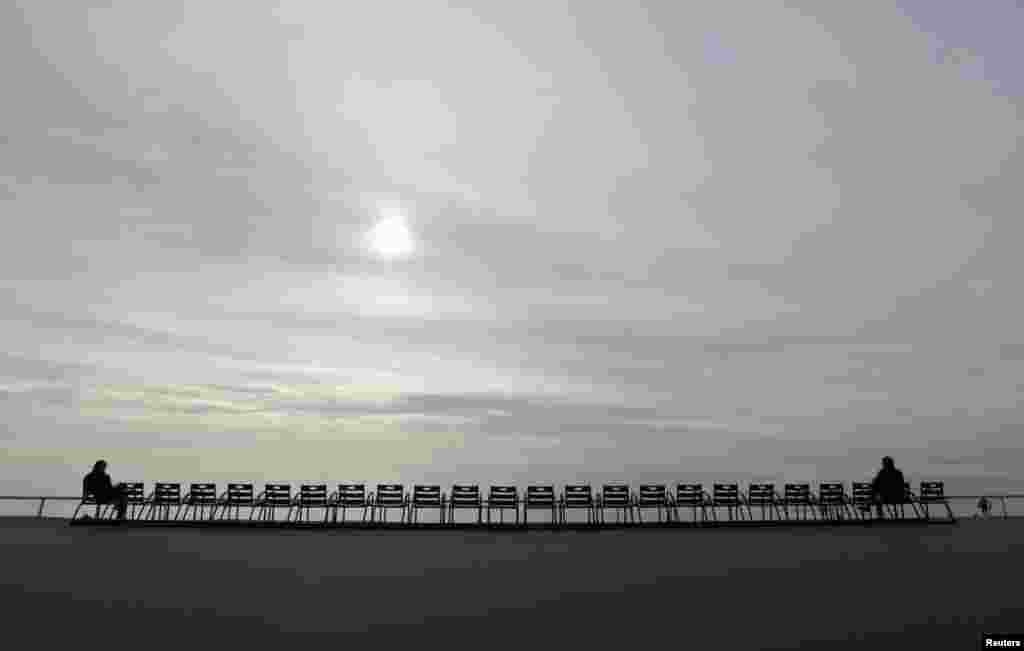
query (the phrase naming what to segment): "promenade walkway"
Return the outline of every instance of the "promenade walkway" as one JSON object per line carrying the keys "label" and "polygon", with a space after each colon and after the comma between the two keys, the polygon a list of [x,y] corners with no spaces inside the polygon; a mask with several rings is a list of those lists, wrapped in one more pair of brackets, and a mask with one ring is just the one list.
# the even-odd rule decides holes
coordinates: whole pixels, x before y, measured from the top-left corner
{"label": "promenade walkway", "polygon": [[1020,631],[1024,616],[1019,559],[1024,553],[1024,519],[964,520],[944,527],[894,523],[883,526],[687,530],[522,531],[499,534],[485,530],[437,532],[340,530],[68,527],[63,519],[0,518],[0,602],[5,603],[5,636],[43,649],[89,642],[109,648],[186,645],[190,648],[255,648],[280,640],[281,633],[318,633],[338,648],[383,649],[437,643],[448,649],[498,647],[614,649],[638,645],[696,649],[859,648],[973,649],[979,631]]}

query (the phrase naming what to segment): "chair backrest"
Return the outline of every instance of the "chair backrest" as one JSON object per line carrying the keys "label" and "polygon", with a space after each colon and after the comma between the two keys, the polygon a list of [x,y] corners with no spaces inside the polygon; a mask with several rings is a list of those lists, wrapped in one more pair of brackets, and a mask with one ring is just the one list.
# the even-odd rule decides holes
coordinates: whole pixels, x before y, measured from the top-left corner
{"label": "chair backrest", "polygon": [[602,486],[602,495],[601,500],[602,506],[610,508],[625,508],[630,506],[630,486],[623,484],[607,484]]}
{"label": "chair backrest", "polygon": [[251,505],[254,501],[254,487],[252,483],[228,483],[224,501],[228,505]]}
{"label": "chair backrest", "polygon": [[641,506],[661,506],[667,503],[666,490],[666,486],[662,484],[646,484],[639,487],[638,498],[638,504]]}
{"label": "chair backrest", "polygon": [[553,506],[555,503],[555,491],[553,485],[532,485],[527,487],[525,497],[525,507],[542,507]]}
{"label": "chair backrest", "polygon": [[811,494],[811,488],[809,483],[786,483],[784,486],[784,503],[791,505],[809,505],[812,503]]}
{"label": "chair backrest", "polygon": [[217,499],[216,485],[212,483],[190,483],[188,498],[189,502],[193,504],[215,504]]}
{"label": "chair backrest", "polygon": [[712,496],[714,505],[736,506],[740,505],[740,498],[739,485],[735,483],[724,484],[718,483],[714,483]]}
{"label": "chair backrest", "polygon": [[145,495],[144,482],[125,482],[123,485],[123,491],[128,503],[131,504],[140,504],[145,502],[146,497]]}
{"label": "chair backrest", "polygon": [[872,484],[869,482],[853,482],[851,488],[851,501],[856,506],[864,506],[873,504],[874,500],[874,493]]}
{"label": "chair backrest", "polygon": [[751,483],[748,488],[748,503],[756,505],[769,505],[775,503],[775,487],[773,483]]}
{"label": "chair backrest", "polygon": [[379,506],[403,506],[405,503],[405,490],[403,485],[399,484],[378,484],[375,495],[375,503]]}
{"label": "chair backrest", "polygon": [[154,487],[153,498],[153,504],[177,505],[181,503],[181,483],[157,482]]}
{"label": "chair backrest", "polygon": [[345,506],[364,507],[368,505],[367,493],[365,484],[339,484],[337,497],[339,506]]}
{"label": "chair backrest", "polygon": [[263,497],[264,503],[269,506],[291,506],[291,484],[267,483],[264,486]]}
{"label": "chair backrest", "polygon": [[481,495],[479,485],[465,485],[455,484],[452,488],[449,497],[449,503],[455,507],[466,506],[477,507],[481,505]]}
{"label": "chair backrest", "polygon": [[496,508],[515,508],[518,503],[518,489],[514,486],[489,486],[488,506]]}
{"label": "chair backrest", "polygon": [[918,497],[919,501],[924,502],[928,501],[935,502],[940,502],[945,501],[944,490],[944,482],[938,481],[922,481],[920,484],[920,489]]}
{"label": "chair backrest", "polygon": [[442,501],[441,487],[438,485],[420,485],[416,484],[413,488],[412,502],[414,506],[440,506]]}
{"label": "chair backrest", "polygon": [[588,507],[593,505],[593,495],[591,486],[586,484],[574,484],[570,485],[566,485],[563,490],[563,499],[565,507]]}
{"label": "chair backrest", "polygon": [[306,506],[325,506],[327,503],[327,484],[301,484],[299,494],[299,504]]}
{"label": "chair backrest", "polygon": [[684,483],[677,483],[675,493],[675,504],[685,506],[700,506],[705,503],[704,492],[702,484]]}
{"label": "chair backrest", "polygon": [[846,497],[844,486],[842,482],[826,482],[819,484],[818,499],[820,505],[841,505],[845,503]]}

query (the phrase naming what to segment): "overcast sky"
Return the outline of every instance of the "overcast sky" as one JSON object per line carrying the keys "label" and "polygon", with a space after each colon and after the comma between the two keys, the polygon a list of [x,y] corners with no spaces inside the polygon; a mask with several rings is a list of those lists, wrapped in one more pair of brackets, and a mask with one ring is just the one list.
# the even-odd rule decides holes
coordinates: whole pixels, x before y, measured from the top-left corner
{"label": "overcast sky", "polygon": [[[937,478],[967,488],[1008,486],[1023,463],[1024,334],[1018,286],[1022,235],[1024,9],[1011,0],[880,2],[568,2],[209,2],[65,2],[30,0],[0,7],[0,216],[1,492],[75,493],[94,459],[107,458],[115,480],[435,481],[861,479],[889,452],[912,479]],[[368,233],[381,219],[405,222],[413,248],[406,255],[381,255]]]}

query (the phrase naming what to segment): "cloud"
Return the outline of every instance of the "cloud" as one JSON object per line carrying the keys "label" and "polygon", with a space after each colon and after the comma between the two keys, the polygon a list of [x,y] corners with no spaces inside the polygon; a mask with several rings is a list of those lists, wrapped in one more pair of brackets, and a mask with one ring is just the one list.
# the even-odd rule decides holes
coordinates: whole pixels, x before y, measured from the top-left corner
{"label": "cloud", "polygon": [[[478,465],[500,475],[581,467],[654,475],[689,457],[755,467],[761,451],[855,471],[842,452],[892,444],[914,449],[1019,423],[1019,210],[1024,162],[1014,10],[905,2],[896,8],[859,3],[795,8],[780,3],[650,6],[572,4],[543,11],[421,2],[396,19],[388,7],[218,7],[189,0],[153,7],[54,8],[24,1],[0,8],[0,68],[10,80],[0,164],[0,203],[17,228],[0,243],[5,441],[93,456],[88,445],[174,451],[154,468],[199,468],[183,449],[213,450],[209,467],[238,468],[233,452],[268,464],[291,449],[308,462],[364,445],[347,463],[398,475]],[[391,213],[403,213],[417,246],[407,260],[377,260],[359,244],[368,228]],[[802,440],[825,446],[805,454]]]}

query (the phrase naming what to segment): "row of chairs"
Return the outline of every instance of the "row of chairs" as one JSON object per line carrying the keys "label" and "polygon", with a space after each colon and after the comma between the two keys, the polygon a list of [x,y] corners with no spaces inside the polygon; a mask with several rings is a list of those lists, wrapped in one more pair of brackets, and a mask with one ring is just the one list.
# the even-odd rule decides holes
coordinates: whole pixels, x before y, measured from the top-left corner
{"label": "row of chairs", "polygon": [[[752,483],[743,491],[737,483],[714,484],[708,493],[701,484],[677,483],[670,492],[666,484],[644,484],[636,491],[626,484],[605,484],[597,495],[588,484],[566,485],[558,496],[553,484],[528,486],[522,496],[516,486],[491,486],[485,499],[479,485],[454,485],[448,494],[438,485],[414,485],[410,492],[401,484],[378,484],[375,492],[368,492],[366,484],[339,484],[336,491],[329,494],[327,484],[302,484],[294,495],[290,484],[268,483],[258,495],[252,483],[229,483],[226,490],[218,496],[215,483],[193,483],[183,496],[181,483],[156,483],[150,495],[145,495],[143,482],[123,483],[130,520],[188,521],[241,520],[242,510],[247,508],[249,521],[275,522],[282,510],[285,522],[312,522],[313,511],[322,511],[322,523],[345,521],[349,510],[361,511],[360,522],[384,523],[389,511],[399,510],[399,523],[418,524],[420,510],[437,510],[440,523],[455,523],[457,510],[476,511],[476,524],[491,523],[495,511],[503,525],[508,511],[516,524],[528,525],[530,512],[546,512],[552,524],[567,524],[569,511],[582,511],[590,525],[604,524],[607,511],[615,513],[617,522],[629,524],[643,523],[644,513],[656,512],[658,522],[683,522],[686,514],[692,523],[727,521],[754,521],[756,512],[761,521],[803,520],[814,519],[833,521],[877,518],[877,506],[870,483],[854,482],[849,493],[842,482],[821,482],[815,494],[809,483],[787,483],[780,494],[773,483]],[[944,494],[943,482],[922,481],[916,495],[907,482],[903,499],[883,505],[882,518],[906,519],[908,505],[917,519],[932,520],[930,508],[944,505],[949,520],[956,520]],[[111,504],[99,504],[93,495],[84,495],[72,519],[84,506],[95,505],[97,519],[112,516]]]}

